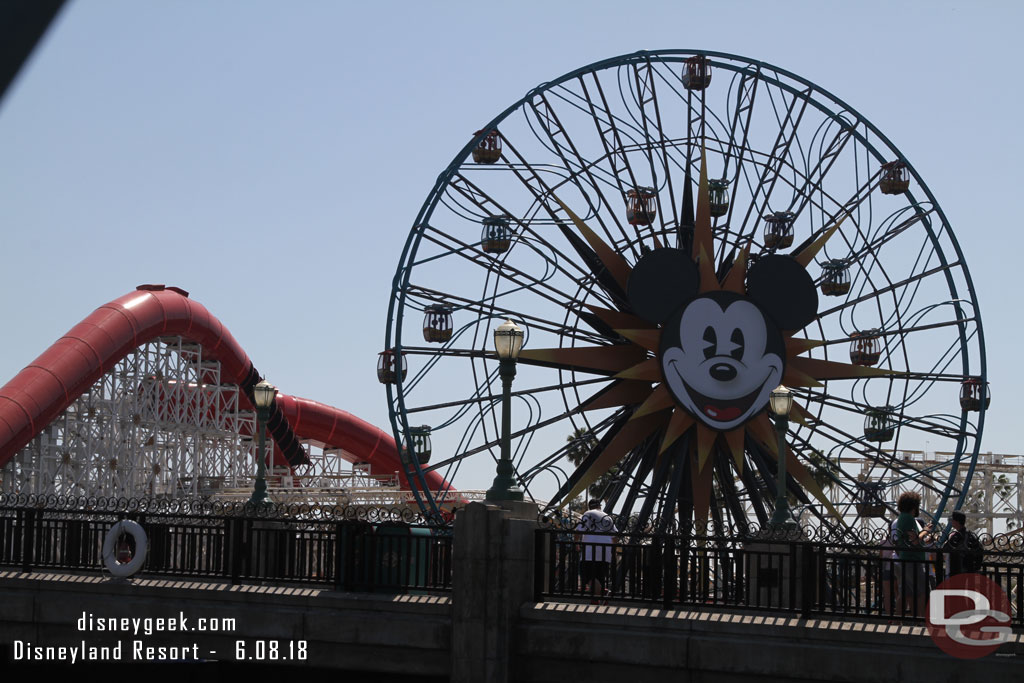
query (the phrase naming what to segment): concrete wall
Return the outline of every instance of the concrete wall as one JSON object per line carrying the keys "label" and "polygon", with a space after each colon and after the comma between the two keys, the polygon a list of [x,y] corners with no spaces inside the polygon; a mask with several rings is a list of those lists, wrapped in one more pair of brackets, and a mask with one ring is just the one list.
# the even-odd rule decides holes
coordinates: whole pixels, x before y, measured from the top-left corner
{"label": "concrete wall", "polygon": [[546,603],[523,605],[516,633],[516,680],[540,683],[592,682],[639,683],[671,681],[698,681],[702,683],[733,683],[757,681],[801,681],[870,682],[926,681],[930,683],[968,683],[1024,680],[1024,636],[1018,634],[995,654],[980,660],[958,660],[943,653],[930,639],[925,628],[776,616]]}
{"label": "concrete wall", "polygon": [[[256,640],[278,640],[280,654],[287,651],[287,641],[307,641],[308,660],[287,662],[296,665],[382,672],[417,672],[421,675],[448,676],[450,664],[451,605],[448,597],[345,594],[322,589],[243,586],[195,581],[140,579],[129,582],[118,582],[98,577],[0,572],[0,642],[10,647],[16,639],[44,646],[77,645],[84,639],[89,646],[113,645],[119,639],[126,657],[137,639],[147,646],[175,647],[197,643],[202,659],[233,660],[237,641],[244,641],[246,656],[256,654]],[[101,617],[174,617],[184,613],[189,628],[197,628],[199,618],[236,619],[238,630],[225,633],[195,632],[163,632],[152,636],[79,631],[76,624],[84,612]]]}
{"label": "concrete wall", "polygon": [[851,681],[1005,682],[1024,680],[1024,636],[1018,634],[997,653],[982,660],[965,661],[946,656],[932,642],[924,628],[708,611],[667,611],[651,608],[532,602],[535,516],[528,510],[505,510],[473,503],[458,513],[452,597],[349,594],[318,588],[293,588],[145,578],[118,582],[99,575],[78,576],[0,571],[0,648],[1,665],[15,639],[43,646],[111,644],[115,639],[106,633],[78,631],[77,622],[84,612],[100,617],[175,617],[183,613],[194,628],[200,618],[237,619],[237,630],[223,633],[196,632],[117,636],[129,650],[136,638],[148,646],[199,645],[198,657],[233,660],[238,640],[251,655],[258,640],[277,640],[282,654],[288,643],[305,639],[308,658],[290,665],[448,678],[455,683],[555,682],[560,683],[643,683],[666,680],[723,683],[746,681]]}

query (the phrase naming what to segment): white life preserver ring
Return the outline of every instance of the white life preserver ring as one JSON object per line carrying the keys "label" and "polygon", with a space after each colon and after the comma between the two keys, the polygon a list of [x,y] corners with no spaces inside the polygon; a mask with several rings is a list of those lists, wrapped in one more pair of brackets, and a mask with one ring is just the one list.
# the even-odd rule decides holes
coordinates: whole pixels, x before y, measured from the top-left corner
{"label": "white life preserver ring", "polygon": [[[121,520],[112,526],[105,538],[102,553],[103,562],[110,573],[116,577],[129,577],[140,570],[145,560],[147,552],[147,537],[142,527],[136,522],[129,520]],[[135,552],[131,560],[125,563],[119,562],[116,556],[116,545],[119,538],[126,533],[135,540]]]}

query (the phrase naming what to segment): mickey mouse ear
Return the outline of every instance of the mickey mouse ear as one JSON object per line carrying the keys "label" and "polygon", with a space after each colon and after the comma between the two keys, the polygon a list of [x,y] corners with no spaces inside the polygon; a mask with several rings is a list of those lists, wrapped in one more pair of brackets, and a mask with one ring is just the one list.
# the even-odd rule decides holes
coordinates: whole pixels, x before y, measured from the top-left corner
{"label": "mickey mouse ear", "polygon": [[817,290],[811,277],[803,266],[792,257],[784,255],[770,255],[760,258],[747,274],[747,295],[783,330],[793,331],[801,329],[813,320],[817,314],[818,302]]}
{"label": "mickey mouse ear", "polygon": [[660,248],[645,254],[638,262],[631,273],[627,283],[627,297],[634,313],[652,322],[662,323],[684,303],[696,295],[699,285],[699,273],[694,263],[684,251],[673,248]]}

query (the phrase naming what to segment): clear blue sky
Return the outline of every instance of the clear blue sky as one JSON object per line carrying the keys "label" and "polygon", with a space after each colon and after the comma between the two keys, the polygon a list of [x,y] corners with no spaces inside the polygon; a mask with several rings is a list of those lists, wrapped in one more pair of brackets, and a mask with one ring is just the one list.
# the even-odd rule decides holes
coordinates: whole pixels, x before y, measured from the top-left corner
{"label": "clear blue sky", "polygon": [[376,355],[383,345],[390,284],[407,232],[433,181],[478,128],[534,86],[592,61],[641,49],[694,48],[736,53],[796,72],[850,103],[894,142],[925,179],[954,227],[974,277],[986,331],[993,398],[983,450],[1024,452],[1015,434],[1017,393],[1024,381],[1018,350],[1022,331],[1018,301],[1022,246],[1020,214],[1022,144],[1019,48],[1022,5],[1009,2],[586,2],[279,2],[71,0],[0,106],[0,218],[4,239],[0,293],[0,382],[5,382],[95,307],[148,281],[185,287],[226,324],[267,377],[284,391],[339,406],[383,427],[388,423],[384,391],[375,378]]}

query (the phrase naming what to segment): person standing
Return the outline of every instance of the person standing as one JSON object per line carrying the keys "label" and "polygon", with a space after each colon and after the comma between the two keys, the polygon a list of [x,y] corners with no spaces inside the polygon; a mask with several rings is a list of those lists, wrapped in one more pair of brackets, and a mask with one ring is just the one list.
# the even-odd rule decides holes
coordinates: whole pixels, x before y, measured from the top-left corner
{"label": "person standing", "polygon": [[927,558],[923,548],[931,532],[932,524],[928,523],[922,530],[915,518],[920,514],[920,494],[913,492],[904,492],[898,499],[897,507],[900,514],[896,521],[893,542],[900,564],[899,586],[904,611],[911,608],[913,616],[924,616],[928,582]]}
{"label": "person standing", "polygon": [[966,528],[966,514],[959,510],[953,512],[950,517],[950,523],[953,529],[943,546],[943,550],[950,551],[948,555],[949,575],[977,572],[981,570],[984,559],[984,555],[980,541],[974,533]]}
{"label": "person standing", "polygon": [[576,542],[583,541],[583,553],[580,565],[580,574],[585,590],[589,591],[592,604],[597,604],[604,595],[609,566],[613,559],[613,546],[617,541],[617,537],[613,535],[617,530],[612,517],[602,510],[601,501],[594,499],[589,502],[587,512],[583,514],[576,528]]}

